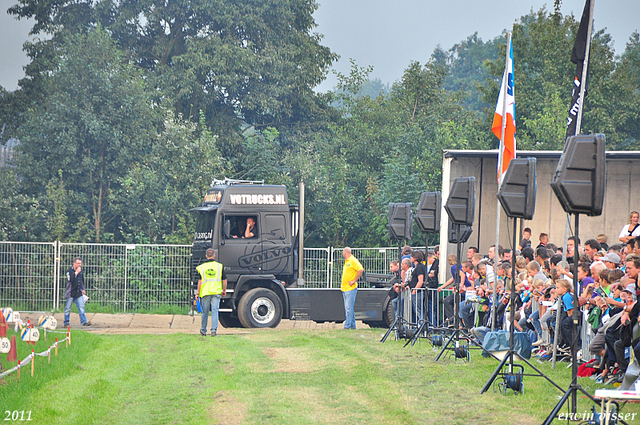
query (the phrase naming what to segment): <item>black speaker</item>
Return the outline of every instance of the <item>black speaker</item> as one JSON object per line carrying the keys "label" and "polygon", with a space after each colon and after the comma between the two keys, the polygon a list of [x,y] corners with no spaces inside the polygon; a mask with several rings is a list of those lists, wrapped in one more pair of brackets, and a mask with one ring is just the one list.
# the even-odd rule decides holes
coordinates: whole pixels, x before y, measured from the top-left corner
{"label": "black speaker", "polygon": [[414,218],[417,225],[421,232],[428,233],[439,232],[441,208],[441,192],[437,191],[438,192],[426,192],[422,193]]}
{"label": "black speaker", "polygon": [[466,243],[471,235],[473,230],[472,227],[464,225],[457,225],[450,221],[449,230],[449,243],[456,244],[459,242],[462,243]]}
{"label": "black speaker", "polygon": [[467,226],[472,226],[474,221],[475,201],[475,177],[459,177],[454,180],[445,208],[448,215],[453,222],[457,224],[463,224]]}
{"label": "black speaker", "polygon": [[605,177],[605,137],[602,133],[595,135],[584,135],[570,136],[566,142],[551,186],[565,212],[571,214],[585,214],[591,216],[601,216],[604,199]]}
{"label": "black speaker", "polygon": [[412,235],[412,215],[411,211],[412,203],[390,203],[389,206],[388,221],[389,235],[392,240],[410,240]]}
{"label": "black speaker", "polygon": [[511,160],[497,194],[498,199],[508,217],[531,220],[534,216],[537,187],[536,164],[536,158],[517,158]]}

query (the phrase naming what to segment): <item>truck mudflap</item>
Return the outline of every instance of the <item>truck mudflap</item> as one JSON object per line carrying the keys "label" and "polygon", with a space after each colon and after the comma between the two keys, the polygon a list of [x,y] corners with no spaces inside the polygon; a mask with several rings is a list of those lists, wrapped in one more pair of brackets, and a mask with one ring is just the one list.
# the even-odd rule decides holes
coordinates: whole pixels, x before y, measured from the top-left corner
{"label": "truck mudflap", "polygon": [[[318,322],[343,322],[345,318],[344,305],[342,293],[339,288],[288,288],[287,292],[290,302],[291,320],[310,320]],[[358,289],[355,304],[355,318],[364,322],[384,322],[384,311],[388,303],[387,299],[388,289],[370,288]]]}

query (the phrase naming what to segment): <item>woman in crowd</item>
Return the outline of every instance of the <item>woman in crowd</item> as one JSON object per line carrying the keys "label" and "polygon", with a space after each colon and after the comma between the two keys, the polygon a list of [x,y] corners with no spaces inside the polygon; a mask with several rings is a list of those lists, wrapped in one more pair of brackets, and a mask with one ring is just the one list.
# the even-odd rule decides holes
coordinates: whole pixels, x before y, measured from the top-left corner
{"label": "woman in crowd", "polygon": [[639,223],[640,215],[637,211],[633,211],[630,213],[629,224],[625,225],[622,230],[619,236],[619,241],[626,243],[632,239],[640,235],[640,227]]}

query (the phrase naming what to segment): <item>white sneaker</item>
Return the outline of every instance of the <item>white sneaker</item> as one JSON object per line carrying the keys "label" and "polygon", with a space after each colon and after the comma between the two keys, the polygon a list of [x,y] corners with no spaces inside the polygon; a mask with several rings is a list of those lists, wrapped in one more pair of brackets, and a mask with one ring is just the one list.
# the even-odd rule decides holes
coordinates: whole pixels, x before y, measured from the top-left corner
{"label": "white sneaker", "polygon": [[541,339],[538,339],[536,342],[532,343],[532,347],[533,346],[537,347],[543,344],[545,342]]}

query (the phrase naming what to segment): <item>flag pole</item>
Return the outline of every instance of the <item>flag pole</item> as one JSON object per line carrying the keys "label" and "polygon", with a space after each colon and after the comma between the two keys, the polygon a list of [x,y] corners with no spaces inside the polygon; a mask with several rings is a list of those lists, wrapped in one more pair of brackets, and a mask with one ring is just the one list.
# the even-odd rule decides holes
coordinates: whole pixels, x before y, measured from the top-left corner
{"label": "flag pole", "polygon": [[587,83],[587,78],[590,50],[594,8],[595,4],[595,0],[590,1],[589,16],[584,59],[583,64],[582,75],[580,87],[580,100],[577,118],[575,135],[580,134],[582,117],[584,104],[584,99]]}
{"label": "flag pole", "polygon": [[[503,167],[503,160],[504,140],[506,129],[507,118],[506,114],[507,98],[506,93],[508,82],[508,70],[511,47],[511,33],[507,32],[507,44],[505,64],[505,72],[503,76],[501,91],[505,94],[503,97],[501,134],[498,155],[498,190],[502,181]],[[494,272],[492,313],[491,326],[491,330],[495,332],[495,326],[497,319],[497,285],[498,281],[497,274],[497,270],[499,254],[499,236],[500,226],[501,206],[499,200],[496,198],[496,236],[494,248]]]}

